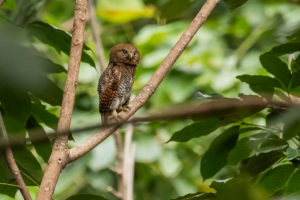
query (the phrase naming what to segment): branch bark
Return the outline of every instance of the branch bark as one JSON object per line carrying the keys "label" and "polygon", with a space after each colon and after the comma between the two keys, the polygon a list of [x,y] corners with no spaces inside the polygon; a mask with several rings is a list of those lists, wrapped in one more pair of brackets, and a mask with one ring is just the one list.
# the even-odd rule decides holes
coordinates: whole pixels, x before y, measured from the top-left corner
{"label": "branch bark", "polygon": [[134,175],[134,167],[136,143],[132,143],[132,137],[134,128],[133,124],[128,124],[128,125],[125,137],[124,153],[123,170],[123,200],[133,200],[133,193]]}
{"label": "branch bark", "polygon": [[[143,106],[146,101],[150,98],[173,65],[177,59],[182,53],[201,26],[206,20],[208,16],[212,11],[216,5],[220,0],[207,0],[199,12],[185,31],[159,67],[152,77],[144,87],[137,97],[129,104],[130,108],[131,108],[129,112],[123,113],[119,117],[124,121],[128,120],[139,108]],[[89,138],[79,145],[70,149],[70,158],[69,162],[76,160],[84,155],[90,151],[96,146],[113,133],[121,125],[115,125],[117,126],[110,127],[98,132]]]}
{"label": "branch bark", "polygon": [[[87,4],[87,0],[76,0],[75,6],[74,19],[72,40],[71,43],[70,56],[67,75],[62,104],[58,126],[57,131],[67,131],[70,127],[73,108],[78,77],[83,44],[84,40],[84,32],[86,17]],[[68,162],[69,150],[67,146],[68,140],[68,134],[64,134],[66,135],[61,135],[56,138],[53,147],[52,152],[47,165],[40,187],[39,191],[37,195],[37,200],[50,200],[54,192],[57,181],[60,174],[62,170]]]}
{"label": "branch bark", "polygon": [[90,21],[93,38],[95,42],[96,48],[96,53],[99,61],[100,69],[101,74],[104,70],[106,65],[103,49],[103,47],[100,34],[100,27],[97,22],[97,18],[95,13],[95,9],[93,0],[88,0],[88,10],[90,18]]}
{"label": "branch bark", "polygon": [[[6,160],[11,171],[13,178],[14,178],[18,185],[18,187],[24,199],[25,200],[32,200],[32,199],[29,192],[21,175],[21,173],[16,163],[11,147],[7,147],[5,150],[5,154]],[[5,126],[1,112],[0,110],[0,125],[1,127],[0,132],[2,132],[2,136],[4,140],[7,140],[8,138],[7,132]],[[1,137],[1,133],[0,135]]]}

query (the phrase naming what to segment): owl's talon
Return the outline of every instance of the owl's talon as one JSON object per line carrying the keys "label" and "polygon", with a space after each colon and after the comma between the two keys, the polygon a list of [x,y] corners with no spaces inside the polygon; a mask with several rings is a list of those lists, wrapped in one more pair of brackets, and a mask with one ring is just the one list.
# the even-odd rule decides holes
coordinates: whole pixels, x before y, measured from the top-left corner
{"label": "owl's talon", "polygon": [[123,111],[126,112],[130,111],[131,109],[128,105],[124,105],[126,106],[123,106]]}
{"label": "owl's talon", "polygon": [[124,111],[122,112],[126,112],[130,111],[130,107],[127,105],[123,106],[119,106],[116,111],[119,112],[117,113]]}

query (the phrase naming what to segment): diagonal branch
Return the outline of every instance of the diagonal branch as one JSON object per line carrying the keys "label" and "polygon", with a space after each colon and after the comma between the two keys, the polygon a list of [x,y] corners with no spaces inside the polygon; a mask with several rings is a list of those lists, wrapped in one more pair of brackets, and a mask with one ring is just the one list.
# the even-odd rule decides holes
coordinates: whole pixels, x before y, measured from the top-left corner
{"label": "diagonal branch", "polygon": [[[26,187],[25,183],[22,177],[19,169],[16,163],[11,147],[7,147],[5,150],[5,156],[10,169],[12,173],[13,178],[14,178],[18,185],[18,187],[24,199],[25,200],[32,200],[32,199],[27,188]],[[5,126],[1,112],[0,110],[0,125],[1,127],[0,132],[5,141],[6,140],[9,139],[8,138]]]}
{"label": "diagonal branch", "polygon": [[[122,113],[120,117],[124,121],[129,119],[138,109],[144,105],[146,101],[150,98],[173,65],[177,59],[182,53],[198,30],[205,21],[216,5],[220,0],[207,0],[199,12],[174,46],[169,53],[155,73],[142,90],[139,94],[129,105],[131,109],[128,113]],[[96,133],[92,136],[79,145],[70,149],[70,158],[69,163],[81,157],[90,151],[99,144],[105,139],[113,133],[120,125],[115,126],[107,128],[103,130]]]}
{"label": "diagonal branch", "polygon": [[[69,130],[71,122],[71,118],[72,114],[79,71],[80,62],[82,53],[82,49],[84,40],[84,32],[86,17],[87,4],[87,0],[76,0],[75,7],[74,18],[73,31],[70,51],[70,55],[67,76],[64,92],[62,104],[58,126],[57,131],[65,131]],[[50,158],[49,159],[48,164],[43,177],[37,197],[37,200],[50,200],[55,189],[56,184],[58,180],[59,175],[64,167],[68,162],[69,150],[67,146],[68,140],[68,134],[64,135],[59,135],[55,140]]]}

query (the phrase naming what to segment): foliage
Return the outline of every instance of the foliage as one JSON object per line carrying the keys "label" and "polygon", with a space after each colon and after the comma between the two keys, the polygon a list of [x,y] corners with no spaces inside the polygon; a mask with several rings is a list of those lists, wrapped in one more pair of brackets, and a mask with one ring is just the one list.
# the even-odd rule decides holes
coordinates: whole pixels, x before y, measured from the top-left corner
{"label": "foliage", "polygon": [[[273,101],[289,104],[300,98],[300,24],[298,23],[300,7],[287,1],[253,0],[223,0],[217,7],[157,90],[138,115],[167,110],[179,110],[183,107],[199,103],[206,106],[216,102],[237,104],[251,101],[270,102],[269,108],[247,109],[230,109],[225,112],[173,121],[164,121],[136,124],[133,141],[137,144],[134,191],[136,199],[152,200],[158,199],[233,200],[300,199],[299,167],[300,159],[299,143],[300,125],[299,106],[289,108],[272,105]],[[52,138],[47,136],[57,125],[71,40],[70,30],[67,24],[73,16],[74,2],[68,1],[6,0],[0,10],[0,107],[9,136],[24,141],[13,149],[16,160],[31,194],[35,196],[52,148]],[[111,47],[117,43],[134,43],[141,53],[142,59],[138,69],[134,86],[134,93],[138,93],[163,60],[193,17],[203,5],[204,1],[188,0],[184,1],[176,0],[119,0],[109,1],[99,0],[95,1],[106,58]],[[64,170],[61,175],[53,199],[105,199],[110,200],[117,199],[106,190],[108,186],[116,187],[117,183],[114,173],[107,169],[115,163],[115,148],[112,138],[108,138],[105,142]],[[90,27],[88,24],[85,35],[86,40],[84,47],[72,123],[72,128],[81,127],[99,123],[97,88],[98,76],[95,61],[95,45],[92,40]],[[21,199],[19,192],[7,166],[3,153],[0,153],[0,199]],[[74,141],[69,141],[70,147],[78,144],[94,131],[85,131],[80,134],[74,134]],[[33,141],[36,134],[47,139],[42,141]]]}

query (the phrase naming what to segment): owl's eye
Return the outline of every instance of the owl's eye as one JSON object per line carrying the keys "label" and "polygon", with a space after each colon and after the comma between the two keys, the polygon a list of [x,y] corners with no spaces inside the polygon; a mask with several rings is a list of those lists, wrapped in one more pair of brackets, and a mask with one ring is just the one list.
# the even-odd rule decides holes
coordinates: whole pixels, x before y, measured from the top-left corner
{"label": "owl's eye", "polygon": [[135,50],[133,54],[136,55],[137,53]]}
{"label": "owl's eye", "polygon": [[128,53],[126,52],[128,51],[123,49],[122,51],[124,54]]}

